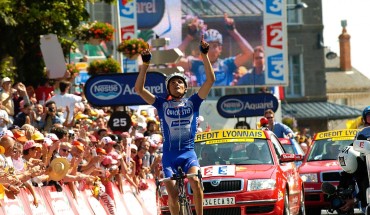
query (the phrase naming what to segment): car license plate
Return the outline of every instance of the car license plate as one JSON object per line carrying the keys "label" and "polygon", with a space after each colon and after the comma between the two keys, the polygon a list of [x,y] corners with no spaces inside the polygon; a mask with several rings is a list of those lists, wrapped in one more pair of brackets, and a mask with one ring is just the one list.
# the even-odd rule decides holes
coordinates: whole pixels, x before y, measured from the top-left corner
{"label": "car license plate", "polygon": [[211,206],[228,205],[234,205],[235,203],[235,197],[226,197],[222,198],[207,198],[203,200],[203,205],[206,206]]}

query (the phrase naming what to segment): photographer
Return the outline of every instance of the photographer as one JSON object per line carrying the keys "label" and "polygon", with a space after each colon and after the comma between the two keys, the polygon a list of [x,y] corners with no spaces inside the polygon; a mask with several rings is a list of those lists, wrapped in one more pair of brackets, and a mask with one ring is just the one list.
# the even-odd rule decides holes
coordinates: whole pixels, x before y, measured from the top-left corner
{"label": "photographer", "polygon": [[[357,184],[359,192],[353,196],[353,198],[346,200],[346,203],[339,209],[343,211],[347,211],[353,208],[359,201],[361,204],[361,210],[364,212],[367,205],[366,190],[369,186],[369,181],[367,168],[366,163],[366,157],[353,149],[353,146],[350,146],[343,149],[338,155],[338,159],[339,163],[344,171],[341,175],[340,182],[338,188],[347,188],[351,185]],[[363,110],[362,116],[364,123],[365,128],[358,132],[355,140],[370,140],[370,127],[368,127],[370,124],[370,105]]]}
{"label": "photographer", "polygon": [[50,101],[45,104],[46,108],[46,110],[41,120],[40,125],[41,129],[47,132],[49,132],[50,129],[54,124],[58,123],[62,123],[61,120],[57,114],[57,109],[56,105],[54,101]]}
{"label": "photographer", "polygon": [[366,199],[366,190],[369,186],[369,182],[367,169],[366,164],[365,157],[360,155],[360,153],[354,150],[352,146],[346,146],[338,155],[338,161],[344,171],[341,174],[340,181],[337,189],[348,189],[350,186],[355,187],[356,183],[359,191],[353,194],[351,198],[345,200],[345,204],[340,208],[341,211],[346,212],[351,210],[360,203],[361,208],[364,213],[367,204]]}

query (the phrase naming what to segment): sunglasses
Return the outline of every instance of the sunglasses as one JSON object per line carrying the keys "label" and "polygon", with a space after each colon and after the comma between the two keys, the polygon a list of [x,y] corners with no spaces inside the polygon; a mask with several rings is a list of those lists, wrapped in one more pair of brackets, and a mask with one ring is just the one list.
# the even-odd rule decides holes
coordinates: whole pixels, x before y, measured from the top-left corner
{"label": "sunglasses", "polygon": [[275,117],[265,117],[268,119],[273,119]]}
{"label": "sunglasses", "polygon": [[60,149],[63,151],[66,153],[66,152],[70,153],[70,150],[66,149]]}

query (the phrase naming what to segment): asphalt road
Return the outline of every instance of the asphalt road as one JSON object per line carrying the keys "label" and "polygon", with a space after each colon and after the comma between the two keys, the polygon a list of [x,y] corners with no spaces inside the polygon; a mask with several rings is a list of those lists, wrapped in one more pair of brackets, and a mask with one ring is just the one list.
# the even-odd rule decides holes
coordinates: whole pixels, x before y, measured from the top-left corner
{"label": "asphalt road", "polygon": [[[328,215],[333,214],[338,214],[336,213],[328,213],[327,210],[322,210],[321,213],[321,215],[323,215],[330,214]],[[364,214],[362,213],[357,209],[356,208],[355,213],[357,215]]]}

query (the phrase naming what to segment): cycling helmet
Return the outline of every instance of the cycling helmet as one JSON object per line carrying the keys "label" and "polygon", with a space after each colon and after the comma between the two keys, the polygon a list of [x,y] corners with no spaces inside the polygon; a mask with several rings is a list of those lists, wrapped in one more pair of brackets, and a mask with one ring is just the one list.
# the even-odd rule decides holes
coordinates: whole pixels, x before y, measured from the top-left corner
{"label": "cycling helmet", "polygon": [[362,115],[364,122],[370,124],[370,122],[366,122],[366,115],[369,114],[370,114],[370,106],[367,106],[363,111]]}
{"label": "cycling helmet", "polygon": [[355,151],[352,146],[348,146],[344,148],[343,148],[341,152],[338,155],[338,161],[342,169],[346,172],[350,174],[352,174],[356,171],[358,166],[357,159],[360,155],[360,152]]}
{"label": "cycling helmet", "polygon": [[221,44],[222,44],[222,36],[219,32],[218,30],[212,29],[208,29],[204,34],[204,40],[209,43],[210,42],[217,42]]}
{"label": "cycling helmet", "polygon": [[187,82],[187,78],[184,74],[180,73],[176,73],[178,72],[171,74],[166,78],[166,88],[168,92],[169,93],[170,93],[169,88],[169,84],[170,80],[176,77],[182,79],[184,82],[186,90],[188,86]]}

